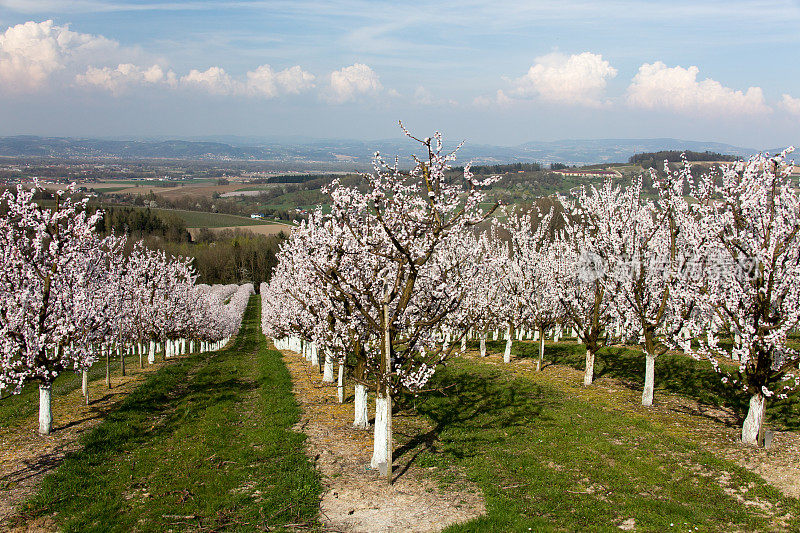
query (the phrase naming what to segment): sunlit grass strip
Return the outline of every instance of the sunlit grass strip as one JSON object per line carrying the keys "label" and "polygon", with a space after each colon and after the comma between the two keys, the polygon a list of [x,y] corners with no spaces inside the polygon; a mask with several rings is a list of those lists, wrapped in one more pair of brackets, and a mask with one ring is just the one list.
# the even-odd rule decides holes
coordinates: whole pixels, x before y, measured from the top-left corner
{"label": "sunlit grass strip", "polygon": [[147,531],[219,529],[230,530],[252,530],[288,524],[315,525],[321,484],[303,449],[305,436],[290,429],[299,417],[299,409],[291,392],[291,379],[276,350],[268,350],[258,327],[259,308],[258,297],[253,297],[246,310],[242,330],[233,346],[216,354],[206,354],[171,363],[155,373],[84,439],[82,450],[67,457],[59,469],[45,479],[38,495],[27,505],[26,518],[56,512],[58,521],[65,531]]}
{"label": "sunlit grass strip", "polygon": [[[476,531],[612,531],[632,518],[637,531],[684,531],[698,527],[701,531],[769,530],[776,526],[755,507],[741,504],[727,489],[751,486],[744,498],[760,501],[797,517],[800,510],[797,500],[785,498],[758,477],[699,448],[696,444],[675,438],[660,427],[639,416],[623,414],[581,401],[569,399],[557,388],[518,377],[480,362],[459,361],[435,377],[435,385],[448,388],[417,399],[418,410],[430,418],[434,428],[426,440],[431,446],[417,458],[420,466],[435,467],[444,483],[464,475],[480,487],[486,499],[487,515],[465,525],[450,527],[447,532]],[[800,526],[796,518],[789,528]]]}

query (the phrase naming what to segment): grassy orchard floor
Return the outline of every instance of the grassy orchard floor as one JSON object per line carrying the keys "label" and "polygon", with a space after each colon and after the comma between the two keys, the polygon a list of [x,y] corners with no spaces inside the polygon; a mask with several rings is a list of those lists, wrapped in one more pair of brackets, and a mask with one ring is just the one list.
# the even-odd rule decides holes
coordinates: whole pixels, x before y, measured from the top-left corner
{"label": "grassy orchard floor", "polygon": [[[31,416],[38,413],[39,401],[39,391],[37,383],[28,383],[18,395],[5,394],[0,401],[0,427],[9,427],[17,425]],[[52,387],[52,400],[55,404],[74,391],[81,388],[82,377],[80,373],[72,372],[64,372],[56,379]],[[89,384],[105,380],[105,359],[101,358],[98,362],[89,369]],[[126,356],[126,370],[131,373],[136,373],[139,369],[138,356],[134,357]],[[120,364],[118,360],[111,360],[109,366],[113,385],[116,379],[120,374]],[[54,420],[57,425],[58,420]]]}
{"label": "grassy orchard floor", "polygon": [[82,441],[83,450],[69,456],[54,473],[45,478],[38,494],[27,504],[21,519],[29,520],[55,513],[54,519],[64,531],[255,530],[267,527],[316,527],[320,489],[318,478],[304,451],[304,436],[290,429],[300,414],[291,392],[291,379],[276,350],[268,350],[259,329],[259,299],[253,296],[245,312],[242,330],[233,345],[214,354],[191,356],[166,365],[134,392]]}
{"label": "grassy orchard floor", "polygon": [[[531,343],[514,343],[515,359],[507,366],[498,354],[485,359],[463,357],[435,376],[433,385],[442,389],[409,399],[396,415],[395,451],[396,493],[403,485],[403,472],[410,467],[439,482],[441,494],[456,493],[468,480],[486,498],[486,515],[447,531],[618,531],[620,526],[641,531],[800,531],[800,505],[707,445],[695,428],[705,424],[708,433],[727,434],[738,430],[708,419],[737,405],[724,388],[710,387],[713,371],[688,359],[670,356],[658,359],[656,405],[651,411],[637,406],[641,357],[625,351],[601,353],[597,364],[599,379],[595,387],[581,388],[582,348],[566,342],[547,346],[546,358],[557,360],[538,374],[532,370],[537,347]],[[246,311],[243,330],[233,346],[214,355],[196,356],[167,363],[129,397],[83,440],[84,449],[71,456],[47,479],[25,510],[24,520],[53,516],[65,531],[260,530],[265,526],[290,529],[323,528],[318,521],[320,483],[305,453],[305,437],[290,429],[300,418],[290,378],[279,352],[269,349],[258,329],[258,304],[254,297]],[[330,395],[330,401],[315,400],[304,408],[342,410],[340,418],[323,415],[346,431],[353,405],[339,406],[334,403],[335,388],[318,389]],[[664,409],[666,402],[685,401],[685,396],[712,406],[702,413]],[[792,430],[793,403],[770,412],[772,423]],[[312,390],[319,378],[306,373],[300,363],[294,377]],[[331,465],[326,475],[337,480],[342,466]],[[501,353],[503,343],[489,343],[490,352]],[[407,514],[419,514],[417,507],[408,505]],[[316,441],[327,439],[322,427]]]}
{"label": "grassy orchard floor", "polygon": [[[618,527],[647,531],[797,531],[800,527],[800,505],[796,499],[785,497],[759,477],[709,451],[693,437],[691,426],[699,421],[695,414],[676,417],[683,423],[675,425],[676,413],[653,413],[621,402],[622,393],[604,384],[586,390],[580,386],[581,373],[562,366],[551,366],[537,374],[531,361],[517,360],[506,366],[498,354],[485,359],[464,357],[435,376],[433,386],[443,390],[414,398],[417,410],[431,420],[431,430],[407,441],[399,448],[403,454],[417,454],[417,464],[432,469],[443,484],[456,483],[464,477],[479,486],[486,499],[487,516],[446,530],[450,532],[475,531],[580,530],[619,531]],[[519,349],[524,354],[535,349],[523,342]],[[501,352],[501,342],[491,347]]]}
{"label": "grassy orchard floor", "polygon": [[[669,352],[656,359],[655,370],[656,403],[660,392],[667,392],[691,398],[707,406],[728,408],[742,421],[747,412],[750,397],[733,387],[722,383],[721,378],[708,361],[697,361],[681,353]],[[595,378],[607,377],[616,378],[641,391],[644,379],[644,358],[639,350],[622,347],[607,347],[600,350],[595,362]],[[766,425],[774,429],[800,431],[800,390],[796,390],[785,401],[772,398],[767,402]],[[585,349],[583,345],[572,342],[551,343],[547,341],[545,363],[569,366],[582,371],[585,367]],[[533,360],[538,359],[538,342],[513,342],[512,357]],[[502,352],[506,341],[489,341],[486,348],[491,352]]]}

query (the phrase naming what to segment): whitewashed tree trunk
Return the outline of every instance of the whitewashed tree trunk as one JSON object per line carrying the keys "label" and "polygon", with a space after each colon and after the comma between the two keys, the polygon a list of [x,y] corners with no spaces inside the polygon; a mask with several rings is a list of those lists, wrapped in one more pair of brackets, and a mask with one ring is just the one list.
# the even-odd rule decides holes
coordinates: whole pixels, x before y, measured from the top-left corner
{"label": "whitewashed tree trunk", "polygon": [[344,403],[344,397],[345,393],[344,386],[344,382],[345,366],[341,362],[338,366],[337,392],[337,396],[339,404]]}
{"label": "whitewashed tree trunk", "polygon": [[82,373],[82,392],[85,398],[85,402],[87,406],[89,404],[88,383],[88,374],[87,370],[83,370]]}
{"label": "whitewashed tree trunk", "polygon": [[154,341],[150,341],[149,345],[148,356],[148,363],[150,364],[154,364],[155,362],[155,358],[156,344]]}
{"label": "whitewashed tree trunk", "polygon": [[539,357],[537,361],[537,365],[536,370],[539,371],[541,370],[543,362],[545,343],[545,334],[546,333],[542,332],[539,339],[540,343]]}
{"label": "whitewashed tree trunk", "polygon": [[751,397],[748,413],[742,428],[742,443],[747,444],[758,445],[758,438],[763,422],[765,407],[765,397],[760,391]]}
{"label": "whitewashed tree trunk", "polygon": [[462,352],[466,350],[467,340],[467,336],[466,334],[462,336],[461,341],[461,350]]}
{"label": "whitewashed tree trunk", "polygon": [[369,429],[368,408],[368,395],[367,386],[356,382],[355,389],[354,408],[355,406],[353,427],[359,429]]}
{"label": "whitewashed tree trunk", "polygon": [[513,341],[511,337],[511,335],[509,335],[506,341],[505,349],[504,354],[504,362],[506,363],[510,363],[511,359],[511,350]]}
{"label": "whitewashed tree trunk", "polygon": [[128,347],[123,344],[118,348],[118,354],[120,358],[121,374],[124,377],[126,374],[126,364],[125,357]]}
{"label": "whitewashed tree trunk", "polygon": [[50,383],[49,385],[40,384],[39,389],[40,402],[39,403],[39,434],[44,435],[49,435],[51,431],[52,427],[51,395],[52,389]]}
{"label": "whitewashed tree trunk", "polygon": [[320,364],[318,355],[318,351],[314,349],[310,349],[311,355],[311,365],[312,367],[317,369],[318,371],[320,368]]}
{"label": "whitewashed tree trunk", "polygon": [[486,357],[486,333],[482,333],[480,339],[480,356],[482,357]]}
{"label": "whitewashed tree trunk", "polygon": [[595,359],[595,354],[589,349],[587,349],[586,354],[586,362],[584,378],[584,386],[588,386],[592,384],[593,380],[594,365]]}
{"label": "whitewashed tree trunk", "polygon": [[323,377],[323,382],[331,383],[335,381],[334,374],[334,369],[333,358],[329,351],[326,349],[324,358]]}
{"label": "whitewashed tree trunk", "polygon": [[652,406],[653,402],[654,388],[654,369],[655,357],[649,354],[645,354],[646,363],[644,387],[642,397],[642,406]]}
{"label": "whitewashed tree trunk", "polygon": [[[390,426],[389,409],[390,401],[389,397],[388,396],[376,396],[375,406],[376,410],[374,430],[374,440],[373,455],[371,461],[371,467],[375,469],[381,468],[381,463],[388,465],[392,465],[388,458],[389,444],[389,436]],[[392,467],[386,466],[387,469]]]}

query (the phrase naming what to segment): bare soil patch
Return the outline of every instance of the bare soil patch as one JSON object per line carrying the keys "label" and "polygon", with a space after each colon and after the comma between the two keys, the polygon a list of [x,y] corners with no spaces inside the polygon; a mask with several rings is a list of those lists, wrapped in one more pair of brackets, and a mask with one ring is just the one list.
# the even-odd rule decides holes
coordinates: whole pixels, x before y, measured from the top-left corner
{"label": "bare soil patch", "polygon": [[107,388],[104,379],[94,381],[89,384],[90,405],[86,405],[81,390],[77,389],[65,396],[54,397],[52,406],[53,416],[53,430],[49,436],[38,435],[38,414],[14,426],[0,428],[0,530],[19,531],[56,531],[55,522],[47,518],[34,521],[21,528],[9,529],[8,522],[20,505],[33,495],[42,479],[47,473],[59,466],[66,454],[79,448],[78,438],[99,423],[114,406],[146,379],[151,373],[159,368],[162,363],[147,366],[143,369],[138,369],[138,363],[132,359],[126,376],[112,375],[111,379],[112,389]]}
{"label": "bare soil patch", "polygon": [[[659,390],[655,392],[654,405],[648,408],[641,405],[641,390],[615,378],[604,377],[595,380],[591,387],[583,387],[583,371],[562,365],[546,364],[540,373],[535,371],[535,361],[524,359],[512,360],[509,369],[512,373],[524,376],[535,381],[546,382],[564,391],[570,398],[599,403],[613,411],[619,411],[643,417],[668,429],[670,433],[701,445],[719,457],[727,459],[757,474],[788,497],[800,498],[800,436],[799,432],[785,431],[776,432],[770,448],[766,449],[742,444],[740,422],[737,415],[729,409],[704,405],[695,400]],[[465,355],[493,365],[506,366],[502,359],[502,354],[493,354],[481,359],[477,351],[470,351]]]}
{"label": "bare soil patch", "polygon": [[[301,406],[303,415],[296,428],[307,435],[307,450],[321,475],[324,489],[320,506],[321,521],[331,530],[346,532],[426,532],[439,531],[451,525],[467,521],[485,514],[485,502],[478,488],[464,480],[443,487],[428,475],[427,471],[414,465],[414,455],[406,452],[398,458],[398,446],[395,442],[394,483],[389,487],[385,478],[369,468],[372,450],[372,431],[352,429],[353,411],[352,401],[342,404],[337,401],[335,384],[324,384],[318,371],[310,366],[299,354],[287,350],[282,352],[284,361],[292,376],[294,394]],[[393,428],[399,439],[406,435],[418,433],[425,422],[419,417],[403,413],[393,419]],[[370,404],[370,418],[374,418],[374,405]]]}

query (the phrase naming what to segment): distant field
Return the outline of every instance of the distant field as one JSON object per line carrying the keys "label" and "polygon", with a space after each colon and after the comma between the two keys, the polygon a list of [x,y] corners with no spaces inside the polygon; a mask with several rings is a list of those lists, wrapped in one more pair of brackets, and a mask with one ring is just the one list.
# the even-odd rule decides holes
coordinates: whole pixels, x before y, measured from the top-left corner
{"label": "distant field", "polygon": [[190,228],[200,228],[202,227],[213,228],[266,225],[279,225],[270,221],[262,221],[245,217],[221,213],[166,209],[160,209],[156,208],[151,210],[160,214],[170,214],[180,217],[186,224]]}
{"label": "distant field", "polygon": [[184,196],[201,196],[210,197],[215,193],[221,194],[238,190],[244,186],[243,184],[218,185],[210,183],[206,184],[188,185],[182,185],[171,187],[156,187],[145,182],[140,186],[128,187],[118,191],[121,194],[148,194],[152,191],[153,193],[168,199],[173,199]]}
{"label": "distant field", "polygon": [[[91,189],[107,191],[111,189],[119,190],[127,187],[134,182],[118,181],[110,181],[108,182],[88,182],[79,184],[79,187],[84,187],[87,189]],[[49,183],[43,185],[44,188],[50,190],[62,190],[66,188],[67,184],[57,184]]]}
{"label": "distant field", "polygon": [[[291,232],[292,226],[276,223],[263,223],[256,225],[242,225],[223,227],[212,227],[206,226],[207,228],[216,233],[226,230],[237,230],[248,231],[260,235],[276,235],[282,232],[287,234]],[[195,240],[201,231],[201,227],[190,227],[188,230],[194,240]]]}

